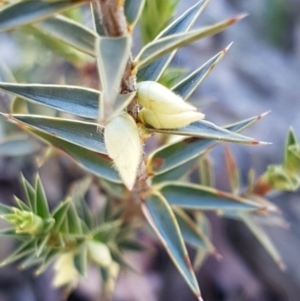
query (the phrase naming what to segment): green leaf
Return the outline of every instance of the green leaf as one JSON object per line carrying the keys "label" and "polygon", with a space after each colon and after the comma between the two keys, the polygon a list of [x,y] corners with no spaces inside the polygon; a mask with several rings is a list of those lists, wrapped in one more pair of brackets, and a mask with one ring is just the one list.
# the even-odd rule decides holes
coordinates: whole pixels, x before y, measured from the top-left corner
{"label": "green leaf", "polygon": [[14,213],[12,209],[12,207],[5,205],[1,203],[0,204],[0,214],[1,216],[9,214],[13,214]]}
{"label": "green leaf", "polygon": [[66,43],[80,51],[88,54],[95,57],[95,47],[96,35],[93,31],[77,22],[63,16],[56,16],[35,24],[33,25],[45,33]]}
{"label": "green leaf", "polygon": [[244,213],[240,213],[239,215],[241,219],[247,227],[258,240],[262,245],[264,248],[272,258],[278,265],[281,270],[285,270],[285,265],[279,253],[273,243],[270,239],[269,237],[263,229],[253,218],[250,214]]}
{"label": "green leaf", "polygon": [[[28,241],[31,237],[30,235],[26,234],[16,233],[16,232],[15,228],[10,228],[8,229],[0,230],[0,236],[8,237],[23,241]],[[0,209],[1,211],[1,206]]]}
{"label": "green leaf", "polygon": [[18,208],[22,211],[31,211],[31,208],[29,206],[16,196],[14,196],[14,200]]}
{"label": "green leaf", "polygon": [[70,201],[70,205],[67,211],[66,220],[66,221],[68,225],[69,234],[79,235],[82,234],[83,231],[82,230],[81,221],[79,217],[75,207],[72,201]]}
{"label": "green leaf", "polygon": [[29,135],[19,134],[15,134],[5,138],[5,139],[0,142],[0,156],[15,157],[33,155],[31,154],[35,153],[41,149],[40,144],[39,144],[34,140],[27,136]]}
{"label": "green leaf", "polygon": [[55,209],[52,214],[53,219],[55,220],[54,229],[58,232],[60,232],[63,225],[66,219],[67,212],[68,212],[71,202],[69,199],[65,201],[60,203]]}
{"label": "green leaf", "polygon": [[61,111],[88,118],[95,119],[98,117],[99,112],[98,108],[99,102],[100,92],[96,90],[78,87],[77,86],[55,85],[26,84],[4,83],[0,82],[0,89],[1,89],[12,94],[23,98],[29,101],[47,106],[55,109]]}
{"label": "green leaf", "polygon": [[84,197],[92,183],[92,178],[90,177],[86,177],[77,184],[76,185],[73,190],[71,195],[72,201],[80,218],[86,225],[91,230],[94,224],[94,223],[91,210],[90,209]]}
{"label": "green leaf", "polygon": [[54,1],[49,2],[33,0],[34,1],[23,1],[4,7],[0,12],[0,32],[10,30],[23,25],[39,21],[47,18],[62,11],[82,5],[87,2],[84,0],[68,0],[60,1],[52,2]]}
{"label": "green leaf", "polygon": [[35,241],[37,242],[36,247],[36,256],[39,257],[40,257],[42,253],[46,250],[47,246],[47,244],[50,238],[51,238],[49,233],[48,235],[47,233],[47,235],[40,240],[41,241]]}
{"label": "green leaf", "polygon": [[264,142],[260,142],[252,138],[235,133],[220,127],[212,123],[207,121],[201,120],[202,121],[197,121],[190,124],[184,127],[176,129],[156,129],[148,127],[147,128],[149,131],[154,132],[165,133],[174,135],[178,135],[189,136],[197,138],[206,138],[225,141],[246,144],[255,145],[260,144],[264,144]]}
{"label": "green leaf", "polygon": [[175,94],[179,95],[185,100],[187,100],[190,96],[204,80],[216,66],[222,59],[228,51],[231,45],[231,44],[216,55],[199,68],[196,70],[173,87],[171,89]]}
{"label": "green leaf", "polygon": [[285,152],[284,161],[283,165],[286,170],[287,173],[291,176],[295,176],[299,174],[300,174],[300,160],[299,156],[296,155],[295,152],[291,151],[292,148],[298,145],[297,140],[295,133],[293,129],[290,129],[287,139],[285,148]]}
{"label": "green leaf", "polygon": [[[174,21],[164,30],[157,36],[155,40],[163,38],[176,33],[180,33],[188,31],[193,24],[209,2],[209,0],[200,0],[193,6],[187,10],[187,11]],[[167,67],[174,56],[176,52],[176,49],[172,54],[168,54],[156,60],[150,64],[142,68],[139,68],[137,75],[138,81],[157,81]]]}
{"label": "green leaf", "polygon": [[11,263],[34,252],[35,250],[35,244],[33,239],[29,239],[23,243],[10,255],[3,261],[0,263],[0,267],[2,267]]}
{"label": "green leaf", "polygon": [[32,212],[36,212],[36,205],[35,201],[36,195],[35,197],[36,192],[31,184],[27,181],[23,175],[22,173],[21,176],[21,180],[25,194],[26,195],[27,203],[30,207]]}
{"label": "green leaf", "polygon": [[48,143],[70,155],[77,163],[94,174],[110,181],[120,183],[121,181],[119,177],[117,172],[113,168],[111,159],[106,156],[106,155],[98,153],[55,137],[35,129],[31,129],[24,127],[24,129]]}
{"label": "green leaf", "polygon": [[103,133],[102,135],[104,129],[99,124],[86,122],[75,120],[70,120],[59,118],[48,117],[33,115],[18,115],[5,115],[10,120],[16,121],[20,125],[21,129],[25,124],[27,129],[36,129],[40,131],[44,132],[52,136],[62,139],[66,141],[80,146],[86,148],[95,152],[100,153],[107,154],[104,142]]}
{"label": "green leaf", "polygon": [[143,9],[145,2],[145,0],[125,0],[124,9],[124,11],[129,28],[130,33],[131,32],[137,22],[138,21]]}
{"label": "green leaf", "polygon": [[22,270],[30,268],[39,264],[44,260],[40,257],[38,258],[36,255],[36,253],[34,253],[28,256],[23,260],[21,262],[18,266],[18,268]]}
{"label": "green leaf", "polygon": [[199,185],[174,182],[167,182],[157,186],[159,190],[166,199],[170,205],[175,205],[184,208],[190,209],[213,210],[254,210],[261,209],[261,205],[258,204],[251,201],[228,193],[215,189]]}
{"label": "green leaf", "polygon": [[157,193],[148,196],[142,206],[145,215],[149,223],[158,236],[164,246],[169,254],[173,262],[195,295],[201,300],[199,287],[195,276],[192,267],[186,248],[183,241],[182,235],[174,214],[164,197]]}
{"label": "green leaf", "polygon": [[185,163],[181,163],[181,164],[166,171],[157,173],[151,178],[152,184],[155,184],[168,181],[178,181],[189,173],[192,169],[197,167],[198,165],[198,158],[194,158],[194,159],[186,161]]}
{"label": "green leaf", "polygon": [[191,31],[186,33],[181,33],[173,34],[169,36],[155,40],[144,47],[137,56],[134,61],[136,67],[141,68],[149,64],[158,58],[162,56],[167,53],[179,48],[186,46],[195,41],[218,33],[245,17],[245,15],[240,15],[221,22],[211,26],[205,27],[195,31]]}
{"label": "green leaf", "polygon": [[[186,173],[197,161],[197,157],[198,157],[206,153],[214,144],[218,143],[216,140],[200,138],[185,138],[184,140],[164,146],[150,154],[147,165],[150,173],[155,175],[152,179],[153,183],[178,179],[182,175]],[[264,115],[255,116],[227,126],[227,130],[238,132],[246,128],[262,118]]]}
{"label": "green leaf", "polygon": [[175,208],[174,211],[180,229],[185,242],[197,248],[204,248],[208,250],[208,252],[212,253],[216,251],[214,247],[207,236],[205,235],[197,224],[182,210],[178,208]]}
{"label": "green leaf", "polygon": [[86,277],[88,264],[88,256],[87,247],[84,245],[82,245],[79,249],[78,253],[74,258],[74,264],[78,272],[84,277]]}
{"label": "green leaf", "polygon": [[37,174],[35,183],[35,187],[36,195],[35,193],[36,210],[37,211],[33,212],[44,219],[49,217],[50,215],[49,207],[48,204],[44,189],[40,179],[38,175]]}
{"label": "green leaf", "polygon": [[217,126],[212,123],[205,121],[197,121],[185,127],[173,130],[163,129],[149,129],[150,131],[166,133],[170,134],[192,136],[192,137],[184,139],[178,142],[164,146],[149,155],[148,166],[150,169],[152,174],[157,174],[166,171],[198,156],[204,153],[214,144],[220,141],[226,141],[249,144],[256,144],[260,143],[253,139],[236,133]]}
{"label": "green leaf", "polygon": [[116,38],[106,37],[99,36],[96,44],[96,48],[98,65],[101,81],[102,89],[101,100],[99,104],[100,109],[101,113],[100,120],[108,116],[111,112],[107,114],[105,110],[108,110],[111,105],[115,103],[117,96],[119,92],[121,82],[125,69],[126,65],[128,61],[131,49],[131,35]]}

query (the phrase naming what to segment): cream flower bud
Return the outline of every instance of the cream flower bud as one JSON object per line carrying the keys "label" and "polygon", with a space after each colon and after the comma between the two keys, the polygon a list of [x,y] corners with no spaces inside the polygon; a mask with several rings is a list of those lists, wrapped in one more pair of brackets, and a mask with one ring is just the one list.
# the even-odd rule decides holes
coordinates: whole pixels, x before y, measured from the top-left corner
{"label": "cream flower bud", "polygon": [[59,255],[54,265],[54,269],[55,275],[52,283],[54,287],[59,287],[67,285],[74,286],[77,284],[79,278],[79,274],[74,264],[74,254],[73,252],[70,252]]}
{"label": "cream flower bud", "polygon": [[88,253],[91,259],[101,266],[102,267],[109,267],[112,261],[111,255],[109,250],[107,246],[103,243],[96,241],[89,241],[87,244],[88,249]]}
{"label": "cream flower bud", "polygon": [[164,86],[156,82],[152,81],[146,81],[138,83],[137,88],[137,92],[138,102],[145,108],[157,112],[161,114],[170,114],[186,112],[192,111],[196,111],[196,108],[190,104],[186,103],[181,97],[175,94],[170,90]]}
{"label": "cream flower bud", "polygon": [[197,112],[192,111],[179,113],[175,114],[162,114],[143,108],[139,113],[139,117],[142,122],[148,124],[157,129],[173,129],[183,127],[190,124],[191,123],[200,120],[204,118],[204,114]]}
{"label": "cream flower bud", "polygon": [[140,137],[138,128],[135,122],[131,116],[124,112],[122,114],[114,118],[106,125],[104,134],[105,142],[106,147],[108,155],[112,158],[117,169],[123,182],[130,191],[133,187],[137,176],[137,172],[142,156],[142,143]]}

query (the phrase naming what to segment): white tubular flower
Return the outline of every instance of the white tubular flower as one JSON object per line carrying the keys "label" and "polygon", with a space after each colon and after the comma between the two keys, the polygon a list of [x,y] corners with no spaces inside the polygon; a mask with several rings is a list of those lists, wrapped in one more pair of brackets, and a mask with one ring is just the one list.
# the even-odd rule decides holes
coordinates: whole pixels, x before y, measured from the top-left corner
{"label": "white tubular flower", "polygon": [[59,287],[67,285],[74,287],[77,283],[79,278],[79,274],[74,264],[74,254],[73,252],[70,252],[59,255],[54,265],[54,269],[55,275],[52,283],[54,287]]}
{"label": "white tubular flower", "polygon": [[108,267],[111,265],[112,261],[111,255],[109,250],[107,246],[103,243],[96,241],[92,240],[94,241],[90,241],[87,243],[88,249],[88,253],[91,259],[101,266],[102,267]]}
{"label": "white tubular flower", "polygon": [[122,114],[114,118],[106,125],[104,135],[107,152],[110,158],[112,158],[123,182],[129,190],[132,190],[137,176],[137,170],[142,158],[142,143],[140,137],[138,128],[135,122],[131,116],[124,112]]}
{"label": "white tubular flower", "polygon": [[154,111],[143,108],[139,113],[139,117],[142,122],[148,124],[157,129],[173,129],[183,127],[190,124],[191,123],[200,120],[204,118],[204,114],[197,112],[193,111],[177,113],[178,114],[161,114]]}
{"label": "white tubular flower", "polygon": [[137,95],[139,103],[145,108],[161,114],[170,114],[181,113],[185,112],[196,111],[196,108],[190,104],[186,103],[181,97],[175,94],[170,90],[164,86],[156,82],[152,81],[146,81],[138,83],[137,88]]}

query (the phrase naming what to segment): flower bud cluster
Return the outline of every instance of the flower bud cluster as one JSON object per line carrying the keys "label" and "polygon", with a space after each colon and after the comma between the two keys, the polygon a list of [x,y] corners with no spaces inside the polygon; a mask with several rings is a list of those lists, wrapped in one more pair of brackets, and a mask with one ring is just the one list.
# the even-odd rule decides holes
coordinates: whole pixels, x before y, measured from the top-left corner
{"label": "flower bud cluster", "polygon": [[186,103],[183,99],[159,83],[151,81],[145,81],[139,83],[137,87],[137,95],[139,103],[143,106],[142,110],[139,113],[139,117],[142,122],[148,124],[157,129],[171,129],[183,127],[193,122],[203,119],[204,115],[201,113],[196,111],[196,108],[190,104]]}
{"label": "flower bud cluster", "polygon": [[42,231],[43,227],[43,219],[32,212],[27,211],[23,211],[17,208],[12,208],[14,213],[6,215],[5,219],[10,223],[12,223],[15,227],[16,234],[17,233],[25,233],[29,234],[34,235]]}

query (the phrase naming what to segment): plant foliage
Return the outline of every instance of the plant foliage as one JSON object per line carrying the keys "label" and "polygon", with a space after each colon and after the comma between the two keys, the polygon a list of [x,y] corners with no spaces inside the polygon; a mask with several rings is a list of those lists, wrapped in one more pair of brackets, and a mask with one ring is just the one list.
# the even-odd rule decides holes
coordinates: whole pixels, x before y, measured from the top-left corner
{"label": "plant foliage", "polygon": [[[20,239],[20,246],[1,265],[19,260],[21,268],[37,266],[37,273],[43,272],[53,261],[55,273],[53,283],[57,286],[74,287],[80,275],[85,275],[90,261],[99,266],[107,291],[111,292],[119,269],[129,268],[123,258],[123,251],[144,249],[135,239],[136,224],[148,222],[193,293],[202,301],[200,290],[185,243],[196,249],[199,254],[194,266],[198,266],[207,254],[217,254],[204,226],[207,221],[203,213],[208,210],[218,212],[226,217],[239,219],[254,233],[273,258],[282,266],[282,261],[277,251],[259,223],[258,218],[267,219],[277,208],[263,197],[271,190],[296,190],[299,186],[299,147],[292,129],[289,134],[283,164],[269,167],[265,174],[256,180],[249,181],[249,188],[244,189],[239,186],[238,170],[228,150],[226,159],[232,192],[224,192],[212,187],[212,172],[207,160],[207,155],[213,146],[224,141],[249,145],[258,145],[264,143],[238,133],[260,119],[264,114],[223,127],[202,119],[203,115],[194,107],[186,102],[195,90],[227,53],[229,45],[169,89],[162,87],[157,82],[168,67],[177,49],[188,45],[195,41],[221,32],[241,19],[243,15],[237,16],[207,27],[191,30],[192,26],[209,1],[201,0],[172,22],[172,17],[177,1],[144,1],[126,0],[124,8],[127,32],[117,37],[106,34],[107,28],[99,20],[97,7],[80,0],[58,1],[35,1],[5,3],[0,9],[0,31],[12,31],[28,25],[55,40],[59,47],[66,44],[87,55],[83,60],[93,61],[97,68],[100,79],[97,90],[88,87],[51,84],[32,84],[16,83],[3,65],[1,73],[0,89],[13,96],[11,102],[16,102],[20,98],[30,103],[52,108],[56,115],[34,114],[27,110],[20,113],[13,104],[11,112],[1,113],[7,120],[51,147],[62,151],[85,169],[87,175],[93,175],[94,183],[106,192],[106,205],[99,211],[92,213],[85,199],[85,194],[91,185],[91,177],[84,178],[54,209],[50,210],[42,183],[37,175],[33,186],[22,176],[21,181],[25,197],[24,201],[15,196],[15,206],[0,205],[1,217],[12,225],[0,234]],[[23,152],[14,152],[10,155],[21,156],[41,152],[44,148],[34,140],[28,140],[23,134],[10,136],[0,144],[0,154],[5,155],[18,146]],[[63,11],[83,5],[95,22],[95,28],[91,29],[68,17],[61,15]],[[183,136],[179,141],[164,144],[150,153],[144,153],[144,142],[157,133]],[[131,53],[133,30],[139,19],[144,45],[134,58]],[[196,168],[201,175],[201,182],[194,184],[189,183],[189,173]],[[136,208],[129,214],[135,214],[134,218],[126,216],[128,206]],[[151,22],[157,17],[162,28],[154,27]],[[131,91],[121,88],[131,86]]]}

